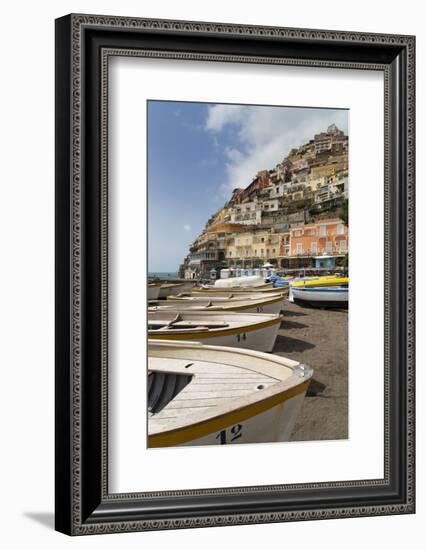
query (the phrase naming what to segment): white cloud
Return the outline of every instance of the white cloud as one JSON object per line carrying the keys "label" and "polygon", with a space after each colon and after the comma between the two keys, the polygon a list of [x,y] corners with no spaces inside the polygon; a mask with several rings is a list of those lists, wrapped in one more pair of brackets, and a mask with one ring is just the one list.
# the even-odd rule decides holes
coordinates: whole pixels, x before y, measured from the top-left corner
{"label": "white cloud", "polygon": [[237,141],[232,147],[225,146],[224,153],[227,159],[226,167],[227,177],[226,181],[222,183],[221,190],[225,197],[229,198],[230,192],[237,187],[246,187],[252,180],[258,171],[264,169],[271,169],[287,155],[290,149],[301,145],[310,139],[317,133],[325,130],[330,124],[334,123],[347,134],[348,128],[348,111],[342,110],[278,107],[255,107],[235,105],[213,105],[209,107],[205,128],[217,139],[226,126],[232,125],[236,131]]}
{"label": "white cloud", "polygon": [[191,229],[191,225],[187,224],[185,224],[184,223],[183,228],[186,232],[190,232],[192,228]]}
{"label": "white cloud", "polygon": [[225,125],[234,122],[239,122],[241,116],[244,111],[244,106],[236,105],[223,105],[220,104],[216,105],[209,106],[208,114],[206,124],[206,129],[216,131],[221,131]]}
{"label": "white cloud", "polygon": [[238,149],[229,147],[225,147],[225,154],[228,159],[233,163],[237,163],[242,161],[244,159],[244,155]]}

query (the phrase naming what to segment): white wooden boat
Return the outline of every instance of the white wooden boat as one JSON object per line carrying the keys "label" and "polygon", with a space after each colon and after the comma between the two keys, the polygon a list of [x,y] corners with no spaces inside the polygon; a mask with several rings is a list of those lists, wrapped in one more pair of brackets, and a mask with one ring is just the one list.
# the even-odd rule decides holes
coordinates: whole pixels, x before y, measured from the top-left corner
{"label": "white wooden boat", "polygon": [[275,293],[281,293],[286,292],[286,289],[280,288],[273,288],[271,285],[266,287],[260,287],[244,288],[240,287],[220,288],[209,287],[193,288],[190,294],[197,294],[220,295],[226,295],[230,293],[234,294],[243,293],[247,294],[260,293],[264,294]]}
{"label": "white wooden boat", "polygon": [[148,335],[150,339],[158,340],[197,341],[214,345],[234,346],[243,348],[269,352],[273,350],[277,334],[281,323],[282,318],[279,314],[212,312],[188,311],[177,312],[173,311],[148,311]]}
{"label": "white wooden boat", "polygon": [[313,372],[311,368],[287,358],[238,348],[221,347],[190,343],[148,341],[148,447],[159,447],[276,442],[289,441]]}
{"label": "white wooden boat", "polygon": [[329,287],[337,286],[342,287],[347,287],[349,283],[349,277],[331,276],[320,276],[316,277],[295,278],[289,285],[293,288],[306,288]]}
{"label": "white wooden boat", "polygon": [[192,280],[182,280],[178,283],[183,285],[179,291],[180,292],[190,292],[193,288],[195,286],[196,282]]}
{"label": "white wooden boat", "polygon": [[159,297],[160,298],[167,298],[167,296],[175,295],[181,293],[179,292],[183,292],[185,283],[163,283],[160,288]]}
{"label": "white wooden boat", "polygon": [[233,287],[252,288],[256,287],[259,288],[266,288],[265,284],[266,285],[270,285],[272,288],[272,283],[265,283],[262,276],[257,275],[255,276],[247,276],[233,277],[222,279],[216,280],[214,284],[214,288],[228,288]]}
{"label": "white wooden boat", "polygon": [[188,301],[201,300],[214,300],[212,301],[221,300],[219,301],[230,300],[234,301],[237,300],[250,300],[267,299],[280,296],[285,297],[288,293],[286,289],[274,289],[274,291],[254,291],[250,292],[237,290],[235,291],[225,291],[221,292],[217,291],[211,292],[183,292],[169,298],[167,299],[176,300],[184,300]]}
{"label": "white wooden boat", "polygon": [[279,294],[276,296],[265,296],[260,294],[258,298],[247,297],[239,295],[234,298],[225,298],[213,296],[207,297],[200,295],[200,297],[188,297],[184,299],[172,299],[153,301],[149,303],[149,311],[165,311],[169,310],[180,311],[190,310],[211,311],[223,311],[251,313],[280,313],[284,308],[284,295]]}
{"label": "white wooden boat", "polygon": [[309,288],[293,287],[289,296],[289,301],[302,305],[316,307],[345,308],[348,308],[349,287],[327,287]]}
{"label": "white wooden boat", "polygon": [[149,283],[147,286],[147,299],[150,300],[156,300],[159,298],[161,283]]}

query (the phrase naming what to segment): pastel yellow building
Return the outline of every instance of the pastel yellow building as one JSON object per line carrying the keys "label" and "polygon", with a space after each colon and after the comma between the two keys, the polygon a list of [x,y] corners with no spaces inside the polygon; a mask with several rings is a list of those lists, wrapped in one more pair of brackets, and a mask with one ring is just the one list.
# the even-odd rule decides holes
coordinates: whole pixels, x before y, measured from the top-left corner
{"label": "pastel yellow building", "polygon": [[274,233],[270,231],[261,231],[257,232],[253,237],[252,254],[253,259],[269,260],[279,256],[280,250],[280,238],[278,234]]}
{"label": "pastel yellow building", "polygon": [[249,260],[252,256],[253,234],[252,232],[244,232],[246,233],[241,233],[235,236],[235,240],[236,258],[243,259]]}

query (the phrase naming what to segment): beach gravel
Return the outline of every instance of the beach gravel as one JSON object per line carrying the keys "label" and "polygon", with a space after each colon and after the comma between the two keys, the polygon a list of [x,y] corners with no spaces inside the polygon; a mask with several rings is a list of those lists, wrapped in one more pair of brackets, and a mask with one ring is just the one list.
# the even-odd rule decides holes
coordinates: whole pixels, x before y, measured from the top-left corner
{"label": "beach gravel", "polygon": [[311,366],[315,371],[291,438],[292,441],[348,439],[348,310],[304,308],[286,301],[283,321],[281,325],[273,353],[290,358]]}

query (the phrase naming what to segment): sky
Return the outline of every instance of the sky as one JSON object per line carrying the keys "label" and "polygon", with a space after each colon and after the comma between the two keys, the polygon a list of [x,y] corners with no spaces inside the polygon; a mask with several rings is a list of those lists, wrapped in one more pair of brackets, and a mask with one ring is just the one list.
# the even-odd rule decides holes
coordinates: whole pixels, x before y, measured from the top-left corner
{"label": "sky", "polygon": [[342,110],[294,107],[282,107],[161,101],[149,100],[148,105],[148,272],[175,272],[188,253],[189,246],[200,233],[209,217],[220,209],[230,197],[233,189],[247,186],[259,170],[271,169],[287,155],[291,148],[300,146],[333,123],[347,134],[349,114],[348,110]]}

